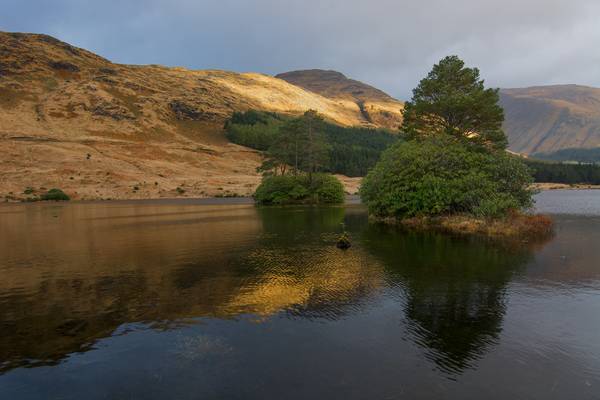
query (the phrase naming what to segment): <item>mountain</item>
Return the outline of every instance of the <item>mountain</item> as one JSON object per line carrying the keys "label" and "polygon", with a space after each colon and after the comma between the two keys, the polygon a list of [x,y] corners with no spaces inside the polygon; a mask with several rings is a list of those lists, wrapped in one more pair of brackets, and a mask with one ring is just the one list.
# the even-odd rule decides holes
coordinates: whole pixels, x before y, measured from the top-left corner
{"label": "mountain", "polygon": [[396,113],[398,109],[398,101],[382,91],[359,81],[350,79],[340,72],[328,70],[313,69],[288,72],[276,75],[276,77],[295,85],[328,98],[354,102],[359,108],[365,124],[373,124],[390,127],[398,128],[400,124]]}
{"label": "mountain", "polygon": [[574,85],[560,85],[501,90],[501,103],[505,111],[505,130],[509,139],[510,149],[516,152],[533,155],[541,153],[550,154],[566,149],[592,149],[600,147],[600,89],[590,87]]}
{"label": "mountain", "polygon": [[[596,160],[600,143],[600,89],[574,85],[560,85],[513,89],[505,89],[500,92],[501,104],[505,110],[505,122],[504,127],[509,139],[509,149],[513,152],[564,161],[565,157],[583,161]],[[381,105],[391,101],[393,105],[395,100],[382,91],[366,84],[348,78],[339,72],[325,70],[314,69],[310,70],[294,71],[276,75],[281,79],[310,91],[332,99],[340,99],[354,101],[361,108],[366,121],[385,122],[381,112],[371,111],[371,105],[378,105],[382,109]]]}
{"label": "mountain", "polygon": [[[223,131],[224,121],[235,111],[254,109],[297,115],[309,109],[316,109],[329,121],[345,126],[364,126],[396,128],[400,125],[403,104],[380,90],[334,71],[312,70],[286,72],[275,77],[254,73],[239,73],[215,70],[193,70],[152,65],[145,66],[116,64],[102,57],[46,35],[0,32],[0,199],[19,199],[57,186],[76,199],[122,198],[195,197],[252,193],[261,178],[255,170],[263,158],[257,151],[228,142]],[[506,112],[505,127],[512,151],[533,155],[544,153],[545,157],[594,157],[600,145],[600,89],[571,85],[501,90],[501,100]],[[345,180],[348,188],[355,189],[357,181]],[[578,150],[591,149],[591,153]]]}
{"label": "mountain", "polygon": [[368,119],[356,99],[318,94],[274,77],[255,73],[238,73],[214,70],[198,71],[154,65],[141,66],[117,64],[83,49],[72,46],[47,35],[0,32],[0,198],[20,198],[25,190],[35,193],[54,187],[60,187],[75,198],[135,198],[250,194],[261,179],[255,170],[262,160],[258,152],[228,142],[223,131],[223,122],[235,111],[256,109],[297,115],[309,109],[315,109],[331,121],[345,126],[362,125],[391,128],[400,125],[402,103],[379,94],[372,99],[367,94],[362,98],[376,118]]}

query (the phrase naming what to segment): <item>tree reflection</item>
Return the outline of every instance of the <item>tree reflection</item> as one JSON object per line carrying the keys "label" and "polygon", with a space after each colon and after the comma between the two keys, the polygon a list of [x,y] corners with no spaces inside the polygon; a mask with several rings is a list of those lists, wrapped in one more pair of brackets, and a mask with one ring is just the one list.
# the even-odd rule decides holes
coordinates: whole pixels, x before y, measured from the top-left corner
{"label": "tree reflection", "polygon": [[[261,208],[247,207],[183,209],[160,206],[156,210],[123,208],[122,216],[113,216],[118,211],[87,205],[71,216],[67,207],[55,225],[29,224],[45,228],[39,232],[23,229],[28,225],[20,220],[3,220],[13,232],[10,246],[0,243],[0,265],[5,265],[0,288],[0,373],[18,367],[56,364],[73,353],[91,350],[99,339],[127,333],[129,329],[177,329],[184,324],[195,323],[204,318],[235,319],[242,315],[265,321],[275,315],[291,318],[335,320],[381,300],[381,294],[406,299],[405,312],[411,336],[443,370],[457,372],[470,366],[497,337],[502,325],[506,285],[533,254],[530,246],[503,246],[478,239],[453,238],[441,235],[400,232],[367,224],[365,209],[357,207],[303,207]],[[347,253],[334,248],[342,220],[353,238],[353,247]]]}
{"label": "tree reflection", "polygon": [[441,370],[452,373],[458,373],[469,367],[495,343],[502,328],[503,317],[505,312],[506,288],[512,276],[516,273],[532,258],[533,250],[537,245],[533,244],[499,242],[477,237],[454,237],[442,234],[399,231],[394,228],[375,225],[366,230],[363,237],[365,247],[376,257],[382,261],[390,284],[402,289],[406,297],[405,309],[409,334],[417,344],[427,350],[427,356],[435,362]]}

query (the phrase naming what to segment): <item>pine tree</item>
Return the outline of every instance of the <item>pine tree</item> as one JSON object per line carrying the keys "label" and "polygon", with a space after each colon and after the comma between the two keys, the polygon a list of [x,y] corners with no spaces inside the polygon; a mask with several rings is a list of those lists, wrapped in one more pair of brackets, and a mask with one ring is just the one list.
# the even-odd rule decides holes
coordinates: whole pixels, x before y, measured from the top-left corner
{"label": "pine tree", "polygon": [[324,120],[315,110],[308,110],[302,117],[304,146],[302,150],[303,156],[303,162],[302,169],[308,172],[310,181],[312,182],[312,174],[321,170],[328,162],[328,148],[323,134],[324,128]]}
{"label": "pine tree", "polygon": [[418,87],[414,89],[411,101],[406,103],[403,114],[404,120],[402,131],[409,137],[414,137],[441,134],[446,134],[497,149],[505,149],[507,145],[507,139],[502,129],[504,117],[503,109],[499,105],[499,89],[486,89],[477,68],[466,68],[464,62],[456,56],[448,56],[435,65],[427,77],[420,81]]}

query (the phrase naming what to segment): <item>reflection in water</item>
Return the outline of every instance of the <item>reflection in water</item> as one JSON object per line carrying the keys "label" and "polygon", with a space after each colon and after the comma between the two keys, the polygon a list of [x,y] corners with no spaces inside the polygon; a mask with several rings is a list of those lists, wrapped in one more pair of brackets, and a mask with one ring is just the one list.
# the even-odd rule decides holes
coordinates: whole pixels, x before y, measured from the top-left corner
{"label": "reflection in water", "polygon": [[485,352],[488,345],[495,343],[501,328],[503,315],[505,311],[505,288],[512,275],[531,258],[530,248],[521,244],[503,244],[475,237],[462,238],[433,233],[409,233],[399,234],[392,229],[380,226],[371,226],[364,234],[364,244],[375,257],[381,260],[391,285],[402,288],[406,294],[406,317],[413,321],[408,325],[418,344],[429,350],[429,354],[441,369],[448,372],[460,372]]}
{"label": "reflection in water", "polygon": [[[261,283],[254,287],[246,288],[244,295],[239,299],[243,305],[256,304],[253,312],[265,315],[284,310],[290,315],[307,318],[319,318],[334,319],[344,315],[350,310],[356,311],[367,296],[382,285],[382,268],[380,264],[371,260],[359,247],[355,252],[344,254],[334,246],[345,214],[344,208],[338,207],[326,208],[260,208],[259,212],[265,235],[256,248],[250,252],[242,262],[251,267],[254,274],[261,277]],[[253,299],[259,300],[255,304]]]}
{"label": "reflection in water", "polygon": [[[26,398],[54,394],[44,374],[72,385],[80,382],[81,390],[71,387],[67,393],[76,398],[100,370],[110,369],[117,376],[138,376],[138,389],[116,393],[98,388],[98,397],[161,397],[158,393],[185,399],[200,389],[207,397],[279,398],[296,376],[322,396],[354,398],[383,397],[404,392],[417,399],[432,391],[443,394],[452,389],[447,382],[463,384],[453,388],[461,399],[494,385],[496,369],[514,368],[513,359],[535,360],[540,354],[527,355],[532,345],[526,325],[527,312],[509,314],[510,307],[525,307],[537,298],[541,306],[552,303],[545,279],[549,277],[577,287],[583,279],[593,295],[600,273],[590,268],[590,259],[597,258],[598,225],[563,220],[553,244],[504,244],[476,238],[461,238],[435,234],[399,232],[392,228],[368,224],[365,209],[359,206],[333,207],[256,208],[250,205],[210,205],[113,202],[109,203],[54,205],[35,204],[0,207],[0,386],[10,384],[14,394],[25,385],[31,388],[44,387]],[[592,341],[584,335],[573,335],[570,371],[578,371],[552,394],[585,393],[571,388],[598,382],[587,375],[598,370],[597,365],[577,354],[579,343]],[[489,357],[494,352],[508,351],[505,335],[518,324],[517,356]],[[353,247],[344,253],[334,246],[343,221],[353,240]],[[548,342],[564,340],[564,331],[544,332]],[[534,396],[547,385],[534,385],[528,380],[524,384]],[[485,364],[491,359],[498,363],[490,373]],[[309,397],[310,392],[297,390],[295,398]],[[591,327],[596,326],[582,311],[581,318]],[[78,371],[78,378],[70,380],[68,371]],[[530,290],[511,293],[520,284]],[[168,391],[179,387],[180,397]],[[19,367],[53,366],[26,370]]]}
{"label": "reflection in water", "polygon": [[[3,279],[0,284],[2,332],[0,336],[0,356],[4,369],[25,365],[53,364],[69,353],[88,350],[97,338],[108,336],[122,323],[133,321],[160,321],[213,313],[228,288],[219,284],[220,271],[210,266],[227,259],[223,244],[235,239],[247,247],[252,241],[252,233],[258,234],[260,225],[246,209],[227,210],[209,209],[190,214],[171,210],[166,213],[156,207],[88,207],[76,205],[72,207],[17,207],[15,214],[3,217],[3,236],[9,240],[2,242]],[[195,267],[201,269],[214,279],[193,282],[190,289],[181,288],[182,277],[192,278]],[[212,232],[202,229],[205,214],[224,217],[222,221],[211,221]],[[197,243],[209,245],[213,239],[215,246],[194,249]]]}
{"label": "reflection in water", "polygon": [[[89,209],[80,204],[72,210],[60,207],[55,209],[31,208],[13,216],[14,224],[3,226],[10,234],[1,251],[7,259],[3,273],[7,278],[0,284],[1,306],[0,360],[4,371],[20,366],[53,365],[70,353],[90,350],[97,339],[111,335],[122,323],[143,322],[165,329],[183,319],[202,317],[231,318],[245,313],[265,317],[284,309],[295,315],[334,318],[381,283],[376,264],[368,267],[364,256],[359,252],[342,258],[336,248],[328,245],[344,217],[344,208],[258,210],[251,206],[220,208],[203,207],[195,212],[170,210],[166,213],[155,207],[113,209],[109,216],[105,207]],[[33,231],[19,230],[24,225],[33,227]],[[25,251],[26,257],[19,258],[18,253]],[[59,214],[60,222],[50,219]]]}

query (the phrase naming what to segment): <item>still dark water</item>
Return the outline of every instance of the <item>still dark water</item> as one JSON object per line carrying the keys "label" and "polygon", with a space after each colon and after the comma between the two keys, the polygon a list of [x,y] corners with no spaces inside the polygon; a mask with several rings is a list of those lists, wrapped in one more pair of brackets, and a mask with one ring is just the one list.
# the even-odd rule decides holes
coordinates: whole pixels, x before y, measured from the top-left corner
{"label": "still dark water", "polygon": [[[258,209],[248,204],[211,204],[191,202],[128,202],[0,205],[0,399],[545,399],[600,399],[600,191],[542,192],[538,203],[541,210],[555,213],[556,237],[537,243],[500,243],[478,238],[457,238],[438,234],[408,233],[367,223],[365,208],[354,204],[343,207]],[[354,246],[345,253],[334,246],[342,221],[351,235]]]}

